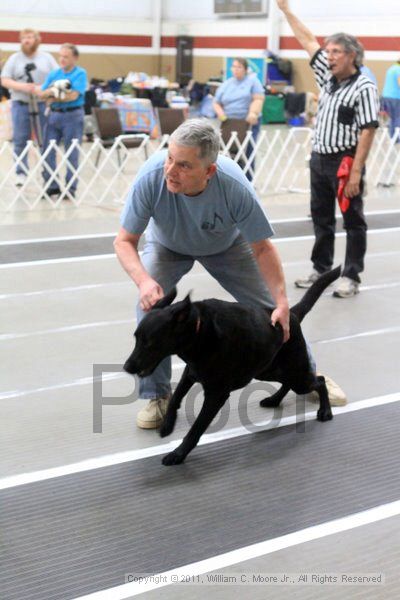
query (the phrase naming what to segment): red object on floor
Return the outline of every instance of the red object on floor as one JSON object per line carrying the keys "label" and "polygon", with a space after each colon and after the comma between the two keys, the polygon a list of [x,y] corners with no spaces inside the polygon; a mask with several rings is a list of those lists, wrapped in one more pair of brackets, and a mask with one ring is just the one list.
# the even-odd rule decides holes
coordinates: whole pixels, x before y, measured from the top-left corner
{"label": "red object on floor", "polygon": [[338,182],[338,187],[337,196],[340,208],[343,213],[347,211],[349,207],[350,203],[350,199],[344,195],[344,190],[349,178],[354,159],[350,156],[345,156],[342,160],[340,164],[337,172]]}

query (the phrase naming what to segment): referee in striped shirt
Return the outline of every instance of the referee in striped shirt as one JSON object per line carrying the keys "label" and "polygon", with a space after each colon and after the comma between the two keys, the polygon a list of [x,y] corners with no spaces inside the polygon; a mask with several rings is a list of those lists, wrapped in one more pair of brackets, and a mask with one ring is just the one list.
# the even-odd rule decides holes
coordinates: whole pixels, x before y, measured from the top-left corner
{"label": "referee in striped shirt", "polygon": [[350,199],[347,209],[341,204],[344,228],[346,232],[346,253],[342,276],[333,296],[344,298],[353,296],[359,291],[360,275],[364,268],[367,227],[363,211],[363,199],[365,164],[378,125],[379,97],[375,84],[360,72],[363,56],[363,48],[354,36],[342,33],[336,34],[327,38],[323,51],[316,38],[290,10],[288,0],[277,0],[277,4],[283,12],[298,41],[311,57],[311,63],[320,91],[320,96],[310,165],[311,179],[311,212],[314,226],[315,240],[311,256],[313,270],[309,276],[295,280],[296,287],[308,288],[323,272],[332,269],[334,254],[335,228],[335,204],[339,186],[338,171],[345,156],[353,159],[345,159],[349,169],[349,176],[344,188],[344,196]]}

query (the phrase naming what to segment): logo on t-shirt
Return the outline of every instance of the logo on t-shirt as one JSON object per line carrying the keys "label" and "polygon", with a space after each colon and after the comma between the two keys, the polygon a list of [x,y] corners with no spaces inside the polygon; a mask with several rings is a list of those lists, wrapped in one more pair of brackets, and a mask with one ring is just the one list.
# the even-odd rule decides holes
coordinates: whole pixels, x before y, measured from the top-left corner
{"label": "logo on t-shirt", "polygon": [[218,219],[222,225],[223,221],[223,220],[215,211],[213,222],[205,221],[201,224],[201,229],[204,230],[214,230],[216,226]]}

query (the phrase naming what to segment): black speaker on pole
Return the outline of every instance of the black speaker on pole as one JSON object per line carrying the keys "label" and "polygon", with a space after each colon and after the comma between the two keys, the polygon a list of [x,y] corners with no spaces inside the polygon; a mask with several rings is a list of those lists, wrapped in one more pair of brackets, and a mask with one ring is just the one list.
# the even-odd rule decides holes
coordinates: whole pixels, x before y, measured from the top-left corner
{"label": "black speaker on pole", "polygon": [[189,36],[178,36],[176,39],[176,80],[180,86],[185,86],[193,77],[193,37]]}

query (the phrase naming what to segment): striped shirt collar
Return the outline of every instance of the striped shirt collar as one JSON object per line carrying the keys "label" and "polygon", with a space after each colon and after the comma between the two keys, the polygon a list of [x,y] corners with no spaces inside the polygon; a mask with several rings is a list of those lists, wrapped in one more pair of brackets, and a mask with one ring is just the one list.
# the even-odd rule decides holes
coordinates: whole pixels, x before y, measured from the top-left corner
{"label": "striped shirt collar", "polygon": [[339,89],[351,84],[361,75],[360,69],[356,66],[356,72],[349,77],[345,79],[338,81],[335,75],[332,75],[328,81],[326,87],[326,91],[329,93],[335,93]]}

